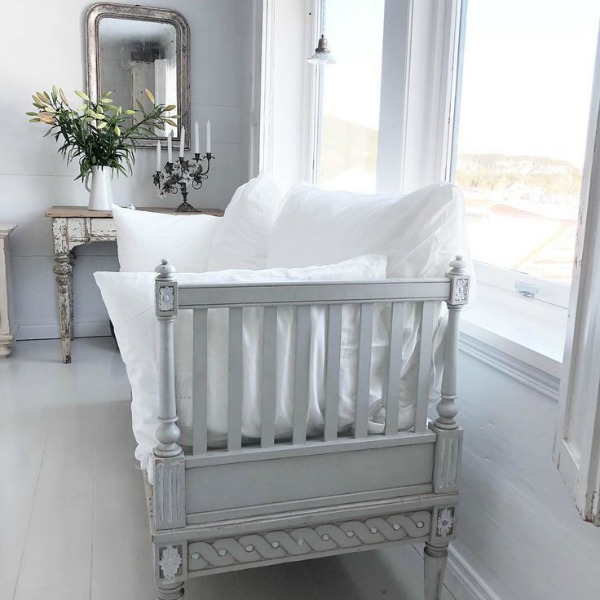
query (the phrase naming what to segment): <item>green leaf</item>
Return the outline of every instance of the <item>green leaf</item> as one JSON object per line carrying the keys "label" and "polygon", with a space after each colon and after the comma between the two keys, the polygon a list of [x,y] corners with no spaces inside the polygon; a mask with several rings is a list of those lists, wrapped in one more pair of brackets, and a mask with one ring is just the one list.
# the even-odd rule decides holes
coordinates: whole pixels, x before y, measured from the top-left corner
{"label": "green leaf", "polygon": [[75,90],[75,94],[85,101],[90,102],[90,100],[89,96],[82,91],[78,90]]}

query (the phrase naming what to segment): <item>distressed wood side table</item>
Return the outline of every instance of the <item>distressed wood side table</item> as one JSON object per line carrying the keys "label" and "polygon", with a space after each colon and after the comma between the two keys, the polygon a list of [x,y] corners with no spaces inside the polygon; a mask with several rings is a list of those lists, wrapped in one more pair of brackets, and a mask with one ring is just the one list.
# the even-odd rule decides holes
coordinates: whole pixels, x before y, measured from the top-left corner
{"label": "distressed wood side table", "polygon": [[11,296],[10,292],[11,288],[9,242],[8,238],[10,234],[16,227],[16,225],[0,224],[0,359],[9,356],[10,352],[10,347],[13,340],[11,322]]}
{"label": "distressed wood side table", "polygon": [[[116,230],[111,211],[92,211],[83,206],[53,206],[46,212],[46,216],[52,219],[53,247],[55,258],[54,271],[57,285],[62,356],[63,363],[71,363],[71,341],[73,337],[73,271],[75,255],[73,249],[78,246],[103,241],[113,241],[117,239]],[[202,209],[198,212],[192,213],[176,213],[182,215],[190,215],[205,214],[217,216],[222,216],[224,211],[217,209]],[[157,208],[137,207],[137,210],[175,214],[174,209],[166,208]]]}

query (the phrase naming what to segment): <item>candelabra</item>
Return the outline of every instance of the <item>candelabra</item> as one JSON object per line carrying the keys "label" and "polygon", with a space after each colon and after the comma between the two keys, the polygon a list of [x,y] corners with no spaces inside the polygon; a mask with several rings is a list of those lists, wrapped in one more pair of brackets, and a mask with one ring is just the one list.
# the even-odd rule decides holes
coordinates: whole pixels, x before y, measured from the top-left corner
{"label": "candelabra", "polygon": [[[214,157],[208,151],[203,158],[199,153],[195,153],[193,160],[188,160],[181,156],[174,162],[167,162],[162,171],[156,171],[153,177],[154,184],[158,189],[160,198],[169,193],[176,195],[180,190],[184,201],[176,208],[176,212],[199,212],[192,205],[187,202],[188,188],[199,189],[202,187],[203,181],[207,179],[210,168],[211,161]],[[201,163],[206,160],[206,169]]]}

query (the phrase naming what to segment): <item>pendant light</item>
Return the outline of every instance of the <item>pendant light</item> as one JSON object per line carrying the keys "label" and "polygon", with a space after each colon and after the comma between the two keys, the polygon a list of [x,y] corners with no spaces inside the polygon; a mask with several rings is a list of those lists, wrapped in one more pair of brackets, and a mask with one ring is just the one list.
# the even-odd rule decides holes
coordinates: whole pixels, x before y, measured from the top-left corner
{"label": "pendant light", "polygon": [[321,0],[320,5],[320,15],[321,35],[314,53],[308,60],[309,63],[319,65],[335,64],[335,60],[328,47],[328,41],[324,34],[325,26],[325,11],[326,13],[325,4],[326,4],[325,0]]}

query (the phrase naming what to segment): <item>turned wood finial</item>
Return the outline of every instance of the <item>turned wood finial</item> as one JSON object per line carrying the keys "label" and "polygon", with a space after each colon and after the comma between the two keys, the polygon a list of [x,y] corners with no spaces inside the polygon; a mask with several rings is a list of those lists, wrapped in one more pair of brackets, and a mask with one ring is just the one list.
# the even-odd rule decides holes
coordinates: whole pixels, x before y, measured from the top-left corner
{"label": "turned wood finial", "polygon": [[162,258],[160,264],[155,268],[155,272],[158,273],[157,279],[173,279],[176,271],[175,267],[166,259]]}
{"label": "turned wood finial", "polygon": [[450,291],[447,303],[449,311],[445,342],[444,359],[444,370],[441,389],[441,398],[436,407],[438,415],[434,425],[440,429],[450,430],[458,428],[455,418],[457,413],[456,400],[456,371],[458,352],[459,322],[460,311],[468,301],[470,285],[470,276],[467,271],[467,262],[459,255],[450,262],[450,269],[446,276],[450,279]]}
{"label": "turned wood finial", "polygon": [[161,457],[170,457],[179,455],[182,450],[178,443],[180,431],[177,425],[178,418],[176,409],[175,392],[174,345],[174,323],[177,315],[178,303],[177,299],[178,293],[175,267],[164,258],[155,270],[158,274],[156,278],[156,293],[155,297],[156,313],[159,323],[159,417],[160,423],[157,430],[157,437],[159,444],[155,450],[155,455]]}

